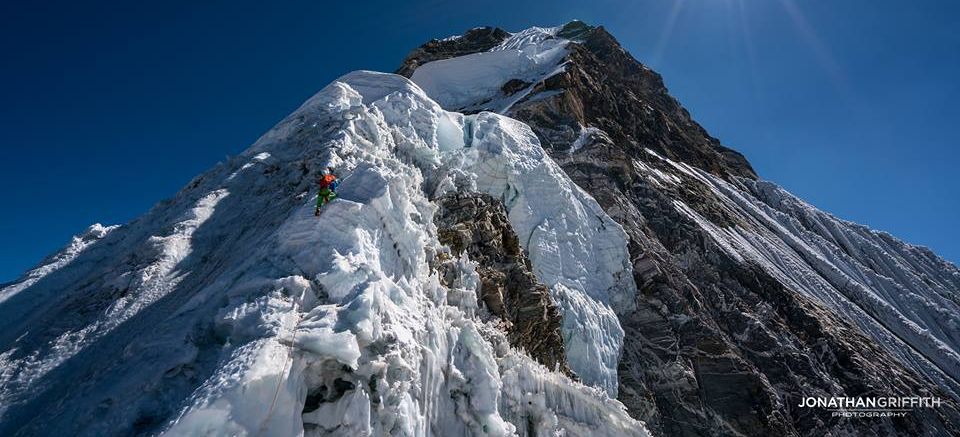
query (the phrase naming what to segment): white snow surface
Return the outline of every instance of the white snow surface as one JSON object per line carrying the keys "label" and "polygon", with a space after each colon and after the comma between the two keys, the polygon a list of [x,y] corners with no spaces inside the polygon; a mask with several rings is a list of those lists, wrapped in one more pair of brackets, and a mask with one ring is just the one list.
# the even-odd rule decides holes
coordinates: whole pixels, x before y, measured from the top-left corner
{"label": "white snow surface", "polygon": [[[530,94],[536,84],[562,71],[564,67],[563,63],[570,41],[556,36],[560,27],[546,28],[534,27],[514,34],[499,45],[488,51],[447,59],[429,62],[417,68],[410,78],[443,108],[461,111],[487,110],[503,114],[514,104]],[[518,79],[528,84],[525,88],[510,95],[505,95],[500,88],[511,79]]]}
{"label": "white snow surface", "polygon": [[[677,209],[697,222],[722,249],[735,259],[757,264],[789,288],[806,294],[856,325],[909,367],[926,376],[955,397],[960,397],[960,281],[960,269],[926,249],[905,243],[885,233],[837,218],[817,209],[770,182],[742,179],[735,185],[687,164],[675,162],[649,151],[652,160],[663,161],[685,175],[707,185],[722,202],[732,216],[741,218],[745,224],[731,227],[720,227],[701,216],[691,207],[679,201],[674,202]],[[637,168],[659,184],[680,183],[676,175],[670,178],[637,160]]]}
{"label": "white snow surface", "polygon": [[104,226],[96,222],[81,234],[74,236],[69,244],[59,252],[49,257],[37,267],[29,271],[19,280],[0,289],[0,303],[12,297],[40,280],[48,274],[57,270],[67,265],[91,244],[104,237],[119,226]]}
{"label": "white snow surface", "polygon": [[[355,71],[327,86],[236,158],[220,164],[134,222],[118,228],[91,228],[97,238],[82,237],[50,262],[0,292],[0,435],[102,435],[148,433],[179,435],[523,435],[647,435],[642,423],[631,419],[616,399],[616,370],[623,334],[615,313],[629,309],[635,293],[623,230],[544,153],[529,126],[489,112],[470,116],[445,111],[410,80],[391,74]],[[438,195],[456,189],[483,191],[503,200],[539,279],[546,284],[562,313],[567,359],[584,384],[541,366],[510,346],[502,332],[478,316],[475,264],[465,257],[455,260],[462,278],[448,288],[430,267],[450,251],[438,243],[433,219]],[[342,180],[338,199],[326,206],[320,219],[313,216],[313,177],[326,165],[335,166]]]}

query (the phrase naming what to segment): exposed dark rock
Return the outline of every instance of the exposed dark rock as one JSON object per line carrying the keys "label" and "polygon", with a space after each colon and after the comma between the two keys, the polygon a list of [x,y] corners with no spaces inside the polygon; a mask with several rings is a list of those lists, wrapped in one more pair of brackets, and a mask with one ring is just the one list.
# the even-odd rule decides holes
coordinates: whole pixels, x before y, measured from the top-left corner
{"label": "exposed dark rock", "polygon": [[612,171],[588,159],[555,155],[575,181],[592,194],[627,231],[638,290],[637,311],[621,319],[626,335],[620,369],[621,399],[636,416],[647,421],[651,429],[664,435],[821,435],[833,432],[871,435],[957,432],[956,409],[954,404],[939,411],[925,411],[900,419],[851,420],[831,417],[825,410],[793,408],[802,396],[882,396],[935,395],[948,399],[938,388],[909,370],[846,320],[840,319],[818,303],[786,287],[757,267],[729,257],[698,224],[672,206],[678,198],[716,223],[733,225],[736,219],[701,183],[675,170],[659,168],[682,181],[675,187],[656,186],[635,172],[623,172],[630,182],[623,185]]}
{"label": "exposed dark rock", "polygon": [[[660,76],[631,57],[606,30],[574,22],[560,31],[577,42],[570,44],[565,70],[534,85],[531,93],[506,112],[531,126],[546,149],[576,183],[589,192],[626,231],[638,292],[636,310],[620,318],[626,334],[619,370],[620,398],[632,415],[645,421],[652,432],[667,436],[739,435],[960,435],[960,413],[952,399],[927,379],[907,367],[848,320],[842,319],[822,304],[785,285],[757,266],[729,256],[696,221],[676,209],[679,201],[719,228],[751,227],[742,215],[729,209],[711,188],[690,174],[651,156],[646,149],[679,163],[689,164],[735,184],[757,177],[747,160],[709,135],[668,92]],[[856,419],[835,417],[827,410],[795,407],[802,396],[924,396],[939,396],[946,401],[943,408],[916,410],[905,417]],[[603,130],[603,135],[592,135],[574,151],[583,126]],[[649,179],[652,171],[677,181],[671,184],[656,184]],[[414,70],[406,63],[400,71],[410,77]],[[434,49],[435,60],[445,55]]]}
{"label": "exposed dark rock", "polygon": [[579,41],[586,37],[595,28],[579,20],[573,20],[562,27],[557,34],[558,37],[572,40]]}
{"label": "exposed dark rock", "polygon": [[456,255],[466,253],[470,260],[478,263],[477,271],[482,281],[477,299],[494,315],[504,322],[508,338],[513,346],[525,350],[529,355],[548,368],[559,368],[569,374],[564,354],[563,340],[560,333],[561,316],[551,299],[547,287],[537,281],[530,268],[530,262],[520,245],[519,240],[512,228],[502,202],[486,194],[458,192],[452,192],[438,200],[441,209],[435,219],[440,242],[449,246]]}
{"label": "exposed dark rock", "polygon": [[504,83],[500,90],[506,95],[512,95],[522,90],[531,85],[530,83],[519,79],[512,79]]}
{"label": "exposed dark rock", "polygon": [[718,140],[710,136],[668,92],[660,75],[645,67],[628,54],[602,26],[592,29],[583,36],[583,42],[571,44],[566,71],[544,80],[544,91],[563,91],[550,99],[529,100],[516,105],[509,115],[544,127],[537,132],[546,148],[566,151],[576,137],[570,138],[570,133],[577,134],[583,125],[602,129],[618,147],[635,155],[649,148],[669,158],[696,166],[722,177],[737,176],[755,178],[756,174],[742,155],[721,145]]}
{"label": "exposed dark rock", "polygon": [[[722,177],[738,176],[757,178],[754,170],[741,154],[720,144],[719,140],[710,136],[668,92],[660,75],[639,63],[602,27],[590,27],[576,20],[563,27],[560,33],[569,35],[579,42],[571,44],[566,70],[539,83],[536,91],[563,91],[557,95],[544,99],[531,99],[536,93],[515,105],[507,114],[531,124],[547,150],[566,152],[578,135],[581,126],[590,126],[604,130],[618,147],[636,154],[648,147],[669,158],[702,168]],[[488,50],[510,36],[499,28],[476,28],[454,40],[433,40],[410,53],[397,73],[410,77],[418,66],[431,61],[450,58]]]}

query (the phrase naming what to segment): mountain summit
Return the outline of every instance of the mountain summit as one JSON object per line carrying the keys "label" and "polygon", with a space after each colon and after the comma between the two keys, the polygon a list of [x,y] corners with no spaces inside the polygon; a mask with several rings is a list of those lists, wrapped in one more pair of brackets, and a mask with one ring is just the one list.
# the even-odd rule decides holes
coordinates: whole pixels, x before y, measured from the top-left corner
{"label": "mountain summit", "polygon": [[[486,27],[427,43],[410,53],[395,74],[360,71],[344,75],[317,93],[238,156],[197,177],[176,195],[127,225],[92,228],[0,292],[0,435],[682,435],[959,434],[960,270],[924,249],[826,214],[757,176],[745,158],[709,135],[669,93],[658,75],[638,62],[603,28],[577,22],[516,32]],[[798,407],[802,398],[923,396],[943,398],[941,407],[913,409],[905,416],[849,419],[823,409]],[[341,178],[338,197],[314,217],[315,181],[328,166]]]}

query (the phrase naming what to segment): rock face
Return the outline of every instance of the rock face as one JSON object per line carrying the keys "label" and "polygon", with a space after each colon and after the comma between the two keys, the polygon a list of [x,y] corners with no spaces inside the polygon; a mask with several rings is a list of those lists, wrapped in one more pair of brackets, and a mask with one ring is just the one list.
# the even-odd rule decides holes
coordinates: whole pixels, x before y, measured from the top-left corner
{"label": "rock face", "polygon": [[435,220],[438,226],[438,238],[441,243],[448,245],[456,256],[466,253],[470,260],[479,263],[476,270],[480,278],[480,287],[478,299],[492,314],[504,322],[504,329],[511,344],[516,348],[524,350],[534,359],[551,369],[559,368],[570,374],[564,355],[560,313],[550,298],[548,288],[539,282],[531,271],[530,263],[509,221],[502,202],[486,194],[462,192],[451,192],[439,200],[441,209]]}
{"label": "rock face", "polygon": [[[530,125],[554,160],[622,226],[629,236],[629,250],[638,292],[635,309],[619,317],[626,336],[619,368],[619,397],[634,417],[644,420],[651,431],[663,435],[825,435],[960,434],[960,413],[957,406],[958,359],[955,350],[960,271],[926,251],[815,210],[772,184],[760,181],[745,158],[710,136],[668,92],[660,76],[631,57],[605,29],[574,22],[560,28],[546,29],[544,38],[568,39],[567,52],[556,72],[533,83],[507,77],[500,89],[503,96],[529,91],[505,109],[491,107]],[[905,417],[857,419],[835,417],[825,409],[796,407],[803,396],[936,396],[945,399],[941,408],[914,410]],[[428,59],[439,60],[484,51],[511,38],[509,33],[487,28],[481,33],[472,31],[457,39],[433,41],[413,52],[397,72],[409,76]]]}

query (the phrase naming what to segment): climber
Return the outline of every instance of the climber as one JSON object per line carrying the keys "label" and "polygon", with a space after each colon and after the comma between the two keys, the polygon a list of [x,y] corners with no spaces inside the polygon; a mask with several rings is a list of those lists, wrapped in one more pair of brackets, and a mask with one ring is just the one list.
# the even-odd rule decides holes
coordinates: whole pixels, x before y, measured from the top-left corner
{"label": "climber", "polygon": [[334,174],[332,168],[328,167],[318,180],[319,188],[315,213],[315,216],[320,216],[321,207],[322,207],[337,197],[336,191],[339,184],[339,180]]}

